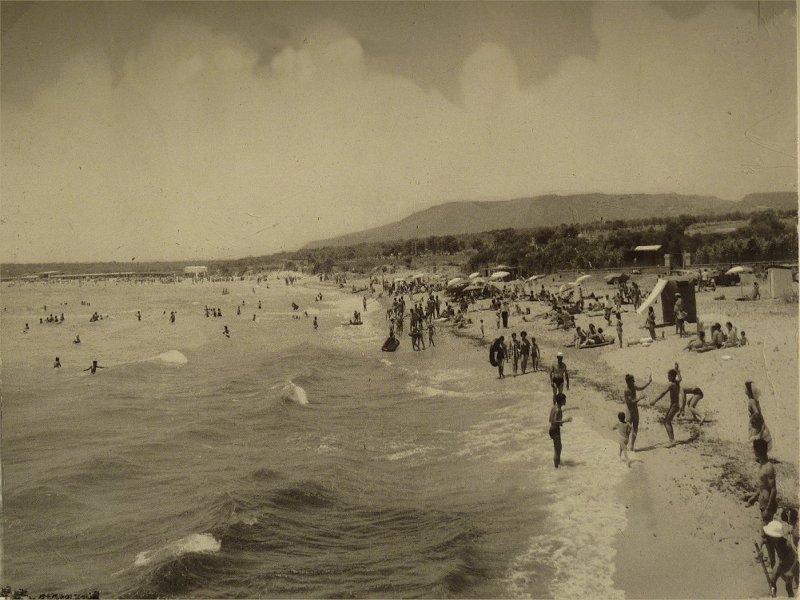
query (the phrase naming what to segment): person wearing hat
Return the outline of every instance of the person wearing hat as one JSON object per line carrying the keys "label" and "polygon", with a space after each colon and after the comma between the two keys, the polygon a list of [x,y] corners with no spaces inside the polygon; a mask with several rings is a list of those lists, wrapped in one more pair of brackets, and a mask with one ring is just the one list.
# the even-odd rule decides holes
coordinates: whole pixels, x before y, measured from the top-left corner
{"label": "person wearing hat", "polygon": [[558,352],[556,356],[557,362],[553,364],[550,370],[550,378],[554,397],[563,392],[565,382],[568,391],[570,388],[568,371],[566,365],[563,361],[563,352]]}
{"label": "person wearing hat", "polygon": [[[762,525],[768,525],[773,519],[778,507],[777,502],[777,493],[776,472],[774,466],[769,462],[767,441],[763,439],[755,439],[752,443],[753,451],[757,462],[760,466],[757,481],[757,491],[750,495],[744,496],[748,506],[758,503],[761,514]],[[775,564],[775,550],[769,537],[763,536],[771,566]]]}
{"label": "person wearing hat", "polygon": [[[777,559],[773,564],[769,577],[772,598],[776,596],[777,590],[776,584],[779,577],[784,580],[788,597],[794,597],[793,584],[798,577],[798,558],[796,549],[790,541],[791,530],[787,524],[776,519],[771,521],[763,527],[764,536],[769,541],[767,545],[772,547]],[[771,564],[776,558],[771,557]]]}

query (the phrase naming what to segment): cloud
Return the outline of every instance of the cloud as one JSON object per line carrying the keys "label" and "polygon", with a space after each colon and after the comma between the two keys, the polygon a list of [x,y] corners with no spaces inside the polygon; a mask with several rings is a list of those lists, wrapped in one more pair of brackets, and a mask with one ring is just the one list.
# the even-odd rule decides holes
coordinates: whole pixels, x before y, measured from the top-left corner
{"label": "cloud", "polygon": [[128,55],[116,76],[106,54],[94,47],[75,54],[64,65],[57,80],[24,105],[3,103],[2,257],[11,260],[214,257],[264,253],[297,246],[309,240],[385,223],[422,207],[449,200],[584,191],[709,193],[735,198],[757,190],[795,189],[795,83],[793,11],[780,12],[765,31],[754,26],[749,14],[715,2],[694,17],[677,22],[655,7],[639,3],[598,3],[592,13],[599,48],[593,60],[571,57],[550,78],[526,87],[510,49],[498,43],[479,43],[464,59],[459,71],[460,97],[454,101],[405,77],[372,68],[361,42],[334,21],[312,23],[291,44],[285,43],[266,64],[241,38],[184,19],[163,20],[139,50]]}

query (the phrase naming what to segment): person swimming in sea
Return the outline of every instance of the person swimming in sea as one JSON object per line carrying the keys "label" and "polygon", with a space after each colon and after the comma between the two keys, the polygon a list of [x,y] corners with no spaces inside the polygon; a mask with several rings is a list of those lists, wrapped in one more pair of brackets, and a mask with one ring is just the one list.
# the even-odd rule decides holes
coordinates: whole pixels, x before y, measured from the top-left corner
{"label": "person swimming in sea", "polygon": [[90,371],[91,374],[95,374],[97,370],[97,369],[106,368],[99,365],[97,360],[93,360],[92,365],[84,370],[85,371]]}
{"label": "person swimming in sea", "polygon": [[75,336],[77,337],[73,341],[74,344],[79,344],[81,343],[80,336],[78,335]]}

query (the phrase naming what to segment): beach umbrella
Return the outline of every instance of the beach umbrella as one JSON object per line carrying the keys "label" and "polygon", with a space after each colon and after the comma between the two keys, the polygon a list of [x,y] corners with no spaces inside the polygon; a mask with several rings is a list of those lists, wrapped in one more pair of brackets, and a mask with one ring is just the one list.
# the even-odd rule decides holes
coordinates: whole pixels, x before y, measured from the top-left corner
{"label": "beach umbrella", "polygon": [[592,277],[590,276],[592,275],[586,274],[578,277],[575,281],[576,284],[580,283]]}
{"label": "beach umbrella", "polygon": [[462,279],[464,278],[458,277],[452,279],[447,282],[447,287],[454,287],[456,286],[464,280]]}
{"label": "beach umbrella", "polygon": [[405,279],[403,278],[395,278],[394,281],[396,283],[405,282]]}
{"label": "beach umbrella", "polygon": [[479,278],[480,274],[479,272],[474,272],[469,275],[470,280],[471,279]]}
{"label": "beach umbrella", "polygon": [[485,286],[483,284],[479,285],[475,284],[471,284],[464,288],[463,291],[474,291],[483,290]]}
{"label": "beach umbrella", "polygon": [[532,275],[531,277],[527,278],[526,282],[533,282],[545,276],[541,275]]}
{"label": "beach umbrella", "polygon": [[412,276],[411,279],[421,279],[425,277],[426,276],[422,273],[419,273]]}
{"label": "beach umbrella", "polygon": [[753,269],[749,267],[740,266],[736,266],[726,271],[727,276],[728,275],[744,273],[752,273]]}
{"label": "beach umbrella", "polygon": [[512,268],[511,266],[500,264],[501,265],[497,265],[491,269],[494,271],[501,270],[507,270]]}
{"label": "beach umbrella", "polygon": [[506,271],[497,271],[492,274],[490,278],[492,280],[498,280],[506,277],[510,275],[510,273]]}

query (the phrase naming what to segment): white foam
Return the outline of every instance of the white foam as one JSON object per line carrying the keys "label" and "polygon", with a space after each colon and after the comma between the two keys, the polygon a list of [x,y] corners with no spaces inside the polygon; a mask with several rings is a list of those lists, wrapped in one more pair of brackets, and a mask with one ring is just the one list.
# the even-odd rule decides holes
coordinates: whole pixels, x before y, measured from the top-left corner
{"label": "white foam", "polygon": [[[577,416],[564,432],[563,467],[556,471],[548,461],[539,468],[537,480],[544,490],[553,494],[554,500],[547,507],[548,517],[544,523],[544,530],[530,538],[528,549],[513,562],[509,578],[510,594],[516,597],[531,597],[531,583],[543,565],[554,572],[549,591],[556,598],[591,597],[624,598],[624,592],[615,588],[613,582],[616,538],[627,525],[625,509],[616,497],[616,489],[629,470],[618,458],[618,446],[613,440],[602,438]],[[549,457],[553,451],[550,441],[543,434],[536,445]]]}
{"label": "white foam", "polygon": [[284,399],[300,405],[308,405],[309,403],[306,391],[301,387],[290,380],[282,389],[282,398]]}
{"label": "white foam", "polygon": [[160,360],[163,362],[171,364],[187,364],[188,360],[186,356],[177,350],[170,350],[154,357],[153,360]]}
{"label": "white foam", "polygon": [[210,553],[219,552],[222,543],[209,533],[195,533],[170,543],[159,549],[140,552],[134,561],[134,565],[138,567],[144,566],[167,559],[176,557],[191,553]]}

